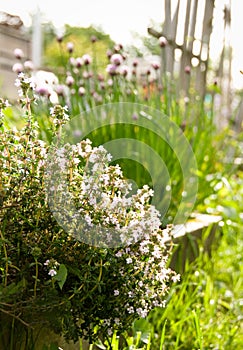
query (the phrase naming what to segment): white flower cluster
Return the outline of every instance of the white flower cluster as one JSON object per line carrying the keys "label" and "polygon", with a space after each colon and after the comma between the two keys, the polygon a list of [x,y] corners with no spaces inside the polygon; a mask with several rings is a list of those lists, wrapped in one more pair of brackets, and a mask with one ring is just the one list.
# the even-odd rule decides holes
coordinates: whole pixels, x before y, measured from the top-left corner
{"label": "white flower cluster", "polygon": [[57,273],[57,269],[60,264],[54,259],[47,259],[44,264],[46,266],[47,266],[49,270],[48,275],[51,275],[49,276],[54,277]]}
{"label": "white flower cluster", "polygon": [[4,108],[5,110],[6,108],[11,106],[8,100],[1,98],[0,99],[0,118],[4,116],[3,112]]}
{"label": "white flower cluster", "polygon": [[57,104],[53,107],[50,108],[50,114],[53,119],[53,122],[56,126],[65,124],[69,119],[70,119],[68,113],[67,115],[68,109],[68,107],[66,106],[62,107],[62,106]]}
{"label": "white flower cluster", "polygon": [[27,95],[28,90],[35,90],[35,84],[33,80],[33,77],[29,77],[25,75],[26,74],[22,72],[18,74],[18,78],[15,81],[15,85],[18,89],[18,93],[19,97],[23,97]]}
{"label": "white flower cluster", "polygon": [[[80,229],[85,237],[96,232],[99,247],[113,247],[113,277],[110,298],[121,303],[119,310],[115,310],[111,318],[104,320],[103,325],[110,334],[115,329],[119,329],[119,325],[128,317],[146,317],[151,309],[158,306],[165,306],[164,298],[169,289],[169,285],[179,280],[179,276],[167,266],[171,247],[170,238],[171,227],[161,230],[160,214],[150,202],[153,192],[148,186],[138,189],[136,194],[130,195],[130,187],[123,177],[122,171],[118,165],[109,165],[111,157],[102,146],[92,148],[91,140],[85,140],[76,145],[67,145],[55,151],[55,164],[59,172],[64,172],[66,185],[60,180],[64,176],[54,177],[56,181],[52,185],[50,194],[56,205],[57,203],[55,195],[59,190],[63,191],[68,189],[75,204],[75,211],[71,210],[71,221],[69,216],[70,225],[66,224],[65,228],[69,228],[79,225],[75,221],[75,216],[82,217],[85,223]],[[66,193],[60,203],[60,217],[64,218],[66,214],[65,204],[69,201]]]}
{"label": "white flower cluster", "polygon": [[[138,190],[136,194],[130,195],[131,186],[123,177],[121,169],[118,164],[113,166],[109,165],[112,156],[101,146],[92,148],[90,140],[85,140],[76,145],[66,145],[56,150],[52,156],[52,164],[50,173],[49,171],[50,183],[51,199],[60,210],[60,217],[65,217],[68,200],[71,192],[76,208],[75,213],[72,212],[72,224],[73,226],[75,217],[82,217],[82,221],[89,232],[91,227],[100,228],[99,235],[100,243],[109,242],[116,242],[116,245],[131,245],[144,238],[152,235],[156,235],[161,225],[159,212],[150,202],[153,192],[147,185]],[[146,253],[146,246],[141,246],[140,253]],[[81,231],[84,232],[85,228],[84,226]],[[159,251],[153,253],[159,255]],[[55,198],[53,193],[58,194]]]}

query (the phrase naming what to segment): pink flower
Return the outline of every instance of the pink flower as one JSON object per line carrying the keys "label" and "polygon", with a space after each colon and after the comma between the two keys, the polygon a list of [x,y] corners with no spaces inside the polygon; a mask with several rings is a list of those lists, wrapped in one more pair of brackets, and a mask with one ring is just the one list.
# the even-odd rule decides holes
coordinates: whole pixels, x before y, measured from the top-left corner
{"label": "pink flower", "polygon": [[32,61],[30,60],[28,60],[24,62],[24,68],[29,71],[33,71],[34,70],[34,66]]}
{"label": "pink flower", "polygon": [[85,88],[81,86],[81,88],[80,86],[78,92],[80,96],[86,95],[85,94],[86,91]]}
{"label": "pink flower", "polygon": [[160,37],[159,37],[158,41],[159,39],[159,43],[160,47],[164,47],[167,46],[168,42],[166,38],[162,36]]}
{"label": "pink flower", "polygon": [[12,68],[13,72],[18,73],[19,73],[23,72],[24,68],[22,64],[20,63],[15,63]]}
{"label": "pink flower", "polygon": [[94,43],[97,41],[97,37],[94,35],[92,35],[91,38],[91,42]]}
{"label": "pink flower", "polygon": [[186,74],[190,74],[191,72],[191,68],[188,64],[187,66],[185,66],[184,70]]}
{"label": "pink flower", "polygon": [[46,86],[42,85],[44,86],[40,86],[36,88],[36,91],[39,95],[44,96],[50,96],[50,92],[47,85]]}
{"label": "pink flower", "polygon": [[60,85],[56,85],[55,88],[55,92],[60,96],[64,96],[65,90],[64,91],[64,86],[59,84]]}
{"label": "pink flower", "polygon": [[90,55],[88,54],[84,54],[82,57],[82,59],[85,65],[89,65],[92,61],[92,59]]}
{"label": "pink flower", "polygon": [[157,70],[160,68],[160,64],[157,62],[152,62],[152,64],[151,64],[154,69]]}
{"label": "pink flower", "polygon": [[83,62],[84,63],[82,58],[81,57],[77,57],[76,60],[76,67],[79,68],[83,66]]}
{"label": "pink flower", "polygon": [[14,50],[14,54],[17,59],[19,59],[23,58],[24,54],[22,50],[22,49],[17,48]]}
{"label": "pink flower", "polygon": [[112,76],[116,75],[117,73],[117,66],[113,64],[108,64],[106,68],[107,73],[108,73]]}
{"label": "pink flower", "polygon": [[112,55],[112,51],[111,50],[107,50],[106,56],[107,54],[108,59],[110,59]]}
{"label": "pink flower", "polygon": [[126,66],[122,66],[120,70],[121,75],[126,76],[127,76],[128,72],[128,67]]}
{"label": "pink flower", "polygon": [[61,43],[63,40],[63,36],[62,35],[58,35],[56,38],[57,42]]}
{"label": "pink flower", "polygon": [[137,67],[138,63],[138,60],[135,59],[133,62],[133,67]]}
{"label": "pink flower", "polygon": [[117,66],[122,64],[123,60],[123,58],[121,54],[117,53],[115,54],[113,54],[110,59],[111,63]]}
{"label": "pink flower", "polygon": [[68,77],[67,75],[66,81],[66,85],[70,87],[71,86],[74,84],[74,79],[70,74]]}
{"label": "pink flower", "polygon": [[72,42],[68,42],[66,48],[67,46],[67,50],[70,54],[71,53],[74,51],[74,44]]}

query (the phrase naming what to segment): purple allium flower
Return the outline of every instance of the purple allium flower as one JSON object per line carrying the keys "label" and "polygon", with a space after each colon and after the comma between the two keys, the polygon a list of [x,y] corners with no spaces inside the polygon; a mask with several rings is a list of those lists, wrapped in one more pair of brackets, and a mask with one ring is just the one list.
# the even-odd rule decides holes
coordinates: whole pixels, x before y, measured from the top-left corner
{"label": "purple allium flower", "polygon": [[105,90],[105,85],[104,81],[101,81],[99,85],[101,90]]}
{"label": "purple allium flower", "polygon": [[46,86],[44,85],[42,86],[38,86],[36,89],[36,93],[42,96],[50,96],[50,92],[47,85]]}
{"label": "purple allium flower", "polygon": [[70,87],[74,84],[74,78],[70,75],[66,77],[66,85]]}
{"label": "purple allium flower", "polygon": [[113,80],[112,79],[108,79],[107,84],[107,85],[111,87],[112,85],[113,87]]}
{"label": "purple allium flower", "polygon": [[88,54],[84,54],[82,57],[82,59],[85,65],[89,65],[92,61],[92,59],[90,55]]}
{"label": "purple allium flower", "polygon": [[160,36],[162,37],[159,37],[158,41],[159,39],[159,43],[160,47],[163,47],[167,46],[168,42],[167,40],[164,36]]}
{"label": "purple allium flower", "polygon": [[55,86],[55,92],[58,94],[56,95],[63,96],[64,96],[65,93],[64,86],[59,84]]}
{"label": "purple allium flower", "polygon": [[23,50],[18,48],[17,47],[14,51],[14,54],[17,59],[22,59],[24,56]]}
{"label": "purple allium flower", "polygon": [[117,53],[115,54],[113,54],[110,59],[111,63],[117,66],[121,65],[123,61],[123,58],[121,54]]}
{"label": "purple allium flower", "polygon": [[100,95],[96,92],[95,92],[92,94],[94,99],[96,102],[101,103],[102,101],[102,96]]}
{"label": "purple allium flower", "polygon": [[75,67],[76,65],[76,59],[74,57],[70,57],[69,61],[72,66]]}
{"label": "purple allium flower", "polygon": [[111,75],[112,76],[116,75],[117,73],[117,66],[113,64],[108,64],[106,68],[107,73]]}
{"label": "purple allium flower", "polygon": [[74,44],[72,42],[68,42],[66,47],[68,52],[71,53],[74,51]]}
{"label": "purple allium flower", "polygon": [[132,65],[134,66],[132,67],[137,67],[138,63],[138,60],[134,59],[136,60],[134,60]]}
{"label": "purple allium flower", "polygon": [[76,67],[79,68],[83,66],[83,62],[84,63],[82,58],[81,57],[77,57],[76,60]]}
{"label": "purple allium flower", "polygon": [[99,73],[97,77],[97,78],[100,82],[104,81],[104,76],[103,75]]}
{"label": "purple allium flower", "polygon": [[63,36],[62,35],[58,35],[56,38],[57,42],[60,43],[63,41]]}
{"label": "purple allium flower", "polygon": [[23,72],[24,68],[22,64],[20,63],[15,63],[12,68],[13,72],[18,73],[19,73]]}
{"label": "purple allium flower", "polygon": [[154,62],[151,63],[152,67],[156,70],[157,70],[161,67],[160,66],[159,62],[154,61]]}
{"label": "purple allium flower", "polygon": [[127,76],[128,72],[128,67],[126,66],[122,66],[120,70],[121,75],[126,76]]}
{"label": "purple allium flower", "polygon": [[111,50],[107,50],[106,54],[109,60],[111,58],[112,54],[113,54]]}
{"label": "purple allium flower", "polygon": [[78,92],[80,96],[84,96],[86,91],[84,87],[82,85],[80,88],[79,86]]}
{"label": "purple allium flower", "polygon": [[123,45],[119,43],[114,46],[114,50],[115,52],[119,52],[123,49]]}
{"label": "purple allium flower", "polygon": [[191,68],[188,64],[187,66],[185,66],[184,70],[186,74],[190,74],[191,72]]}
{"label": "purple allium flower", "polygon": [[24,63],[24,68],[28,71],[33,71],[34,69],[34,65],[32,61],[30,60],[26,60]]}
{"label": "purple allium flower", "polygon": [[84,71],[82,75],[84,79],[88,79],[89,77],[89,72],[88,71]]}
{"label": "purple allium flower", "polygon": [[97,42],[98,39],[97,38],[95,35],[92,35],[90,41],[91,39],[92,44],[93,43]]}

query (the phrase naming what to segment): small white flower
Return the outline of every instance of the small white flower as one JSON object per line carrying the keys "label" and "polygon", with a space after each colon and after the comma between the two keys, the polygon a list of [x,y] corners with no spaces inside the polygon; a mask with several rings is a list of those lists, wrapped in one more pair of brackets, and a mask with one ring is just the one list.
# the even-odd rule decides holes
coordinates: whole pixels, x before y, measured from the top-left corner
{"label": "small white flower", "polygon": [[132,262],[132,257],[131,259],[130,257],[126,259],[127,264],[131,264]]}
{"label": "small white flower", "polygon": [[116,317],[114,320],[114,321],[118,326],[120,323],[120,319]]}
{"label": "small white flower", "polygon": [[111,328],[110,327],[107,331],[107,332],[110,337],[113,333]]}
{"label": "small white flower", "polygon": [[46,266],[48,266],[50,262],[50,260],[48,258],[44,264]]}
{"label": "small white flower", "polygon": [[179,274],[175,274],[177,275],[172,276],[172,281],[175,283],[179,281],[180,281],[180,275]]}
{"label": "small white flower", "polygon": [[56,275],[57,274],[56,270],[52,269],[51,269],[48,274],[52,277]]}
{"label": "small white flower", "polygon": [[139,281],[138,284],[139,287],[142,287],[143,286],[143,282],[141,281]]}
{"label": "small white flower", "polygon": [[133,306],[129,306],[131,307],[127,308],[127,312],[130,314],[134,313],[134,309]]}
{"label": "small white flower", "polygon": [[119,294],[119,290],[114,290],[114,296],[118,296]]}
{"label": "small white flower", "polygon": [[122,251],[118,251],[115,255],[117,256],[115,257],[121,257],[122,255]]}

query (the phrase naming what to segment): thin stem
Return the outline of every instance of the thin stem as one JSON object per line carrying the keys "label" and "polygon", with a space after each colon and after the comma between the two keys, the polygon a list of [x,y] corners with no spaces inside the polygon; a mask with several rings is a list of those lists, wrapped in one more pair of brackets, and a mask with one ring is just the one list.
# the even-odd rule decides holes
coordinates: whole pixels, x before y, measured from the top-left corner
{"label": "thin stem", "polygon": [[7,286],[8,272],[9,267],[8,260],[8,255],[6,246],[5,241],[5,239],[1,230],[0,231],[0,232],[3,248],[5,260],[5,269],[4,284],[5,288]]}
{"label": "thin stem", "polygon": [[33,328],[31,326],[23,320],[17,316],[1,308],[0,307],[0,312],[2,312],[8,315],[17,320],[21,323],[27,327]]}
{"label": "thin stem", "polygon": [[34,297],[36,297],[37,286],[38,280],[38,262],[36,258],[35,259],[35,277],[34,292]]}

